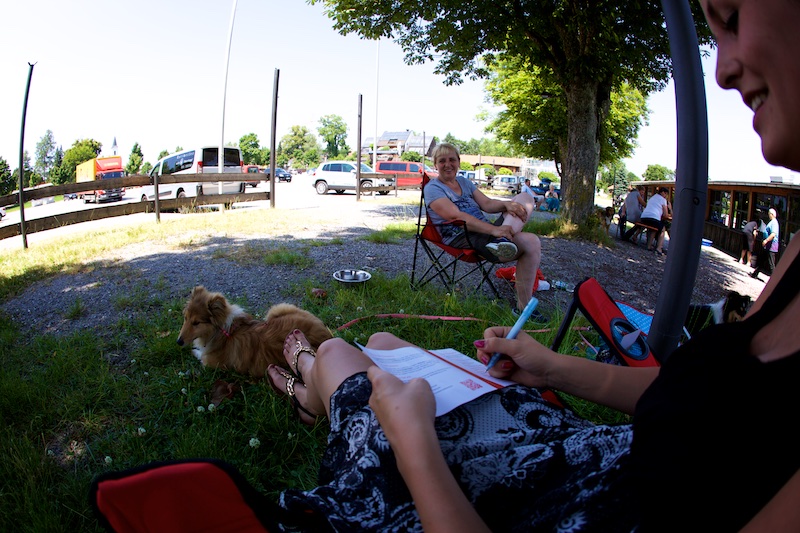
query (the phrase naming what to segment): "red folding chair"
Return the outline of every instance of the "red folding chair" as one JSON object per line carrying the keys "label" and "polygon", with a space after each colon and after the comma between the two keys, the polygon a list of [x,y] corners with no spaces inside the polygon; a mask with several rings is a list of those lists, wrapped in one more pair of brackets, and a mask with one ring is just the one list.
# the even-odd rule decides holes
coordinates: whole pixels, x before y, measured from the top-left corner
{"label": "red folding chair", "polygon": [[[453,289],[459,282],[472,275],[481,276],[474,290],[478,291],[485,282],[497,298],[501,297],[491,278],[492,272],[496,262],[481,255],[474,247],[456,248],[445,244],[442,240],[439,229],[429,218],[425,204],[424,193],[425,185],[431,180],[425,172],[423,176],[411,278],[411,287],[416,290],[437,278],[449,289]],[[422,271],[424,267],[420,264],[423,257],[427,257],[430,263],[419,276],[416,270]],[[446,223],[452,225],[461,225],[466,228],[465,222],[457,220]],[[420,248],[424,251],[424,255],[419,253]],[[423,212],[426,219],[423,223]]]}
{"label": "red folding chair", "polygon": [[[660,366],[647,344],[646,337],[650,327],[632,323],[620,307],[600,285],[596,279],[591,277],[585,279],[576,286],[572,301],[551,345],[552,350],[557,351],[564,339],[576,312],[579,311],[590,323],[607,345],[611,355],[619,364],[638,367]],[[630,335],[627,343],[623,340]]]}

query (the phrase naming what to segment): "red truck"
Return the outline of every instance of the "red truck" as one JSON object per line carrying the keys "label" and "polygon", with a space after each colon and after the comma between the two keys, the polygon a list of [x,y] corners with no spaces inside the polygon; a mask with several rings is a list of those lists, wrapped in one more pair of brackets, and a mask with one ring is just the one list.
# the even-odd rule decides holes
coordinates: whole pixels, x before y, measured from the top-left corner
{"label": "red truck", "polygon": [[[111,157],[94,158],[76,166],[76,182],[84,182],[104,179],[125,177],[127,173],[122,165],[122,161],[120,156],[109,156]],[[116,201],[123,199],[125,192],[125,188],[114,188],[105,190],[85,191],[78,196],[84,199],[84,203],[94,202],[99,203],[102,201]]]}

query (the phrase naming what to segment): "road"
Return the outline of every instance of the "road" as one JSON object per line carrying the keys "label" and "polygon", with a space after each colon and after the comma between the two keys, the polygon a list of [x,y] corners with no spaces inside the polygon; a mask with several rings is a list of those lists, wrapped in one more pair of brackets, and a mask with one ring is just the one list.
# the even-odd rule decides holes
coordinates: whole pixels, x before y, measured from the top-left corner
{"label": "road", "polygon": [[[330,192],[325,195],[318,195],[314,189],[311,176],[303,174],[293,177],[291,182],[277,182],[275,189],[275,208],[298,210],[319,209],[331,210],[334,216],[344,216],[374,204],[369,196],[362,202],[355,202],[355,192],[348,191],[341,195]],[[86,231],[100,225],[107,227],[142,222],[155,219],[153,213],[139,213],[66,226],[51,230],[28,234],[27,239],[29,246],[35,242],[54,238],[77,231]],[[97,208],[97,204],[85,204],[80,200],[70,200],[50,203],[32,207],[26,207],[24,212],[26,221],[81,210]],[[23,242],[20,236],[0,240],[0,250],[23,248]],[[234,204],[234,208],[270,209],[270,201],[256,201]],[[19,210],[14,210],[6,215],[0,223],[0,227],[19,223]],[[139,188],[128,188],[122,202],[136,202],[140,199]],[[246,193],[270,191],[269,184],[263,181],[255,188],[247,188]],[[419,190],[405,190],[398,193],[402,197],[408,196],[419,199]],[[161,218],[181,215],[172,213],[162,213]],[[394,198],[394,193],[378,198],[385,199]],[[102,206],[111,205],[103,202]]]}

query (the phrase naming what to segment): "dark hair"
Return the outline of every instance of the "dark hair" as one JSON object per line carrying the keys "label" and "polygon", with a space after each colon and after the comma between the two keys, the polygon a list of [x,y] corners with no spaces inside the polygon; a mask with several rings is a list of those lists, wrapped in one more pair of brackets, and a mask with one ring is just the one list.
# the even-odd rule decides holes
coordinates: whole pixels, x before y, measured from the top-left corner
{"label": "dark hair", "polygon": [[658,194],[666,192],[668,192],[668,189],[665,187],[659,187],[657,190],[657,192]]}

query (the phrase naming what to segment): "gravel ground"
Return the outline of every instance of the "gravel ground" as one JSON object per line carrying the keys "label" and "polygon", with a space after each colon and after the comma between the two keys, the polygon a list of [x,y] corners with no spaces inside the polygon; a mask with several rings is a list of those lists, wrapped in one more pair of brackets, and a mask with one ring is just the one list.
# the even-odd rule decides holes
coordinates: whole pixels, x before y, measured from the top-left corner
{"label": "gravel ground", "polygon": [[[374,244],[357,238],[392,221],[416,219],[415,207],[383,204],[381,199],[358,202],[353,199],[353,209],[347,211],[347,224],[341,224],[341,202],[335,213],[320,209],[287,209],[287,215],[301,221],[294,235],[209,235],[189,247],[147,243],[126,246],[96,260],[74,275],[62,275],[37,283],[18,296],[0,304],[0,308],[30,332],[48,332],[60,335],[87,328],[97,331],[111,327],[126,314],[133,320],[146,311],[146,306],[122,306],[120,302],[136,298],[145,299],[154,294],[179,298],[187,297],[192,287],[199,284],[241,302],[252,314],[261,315],[274,303],[281,301],[299,303],[301,292],[295,287],[310,277],[315,279],[315,286],[332,287],[331,273],[341,268],[357,268],[390,276],[411,272],[414,239],[397,244]],[[623,301],[644,312],[654,312],[668,255],[661,258],[641,247],[615,240],[614,247],[602,247],[586,242],[542,237],[543,257],[541,268],[547,280],[563,280],[576,283],[588,276],[596,277],[613,298]],[[731,289],[756,299],[765,283],[747,276],[750,270],[726,254],[710,247],[703,246],[691,303],[708,303],[719,300]],[[304,249],[313,262],[313,267],[302,269],[291,266],[268,266],[254,259],[258,250],[279,247]],[[551,290],[538,293],[544,313],[565,309],[572,295],[563,291]],[[88,310],[79,319],[69,319],[64,316],[77,297]],[[301,239],[329,239],[344,238],[344,244],[307,247]],[[43,241],[75,228],[69,227],[28,236]],[[504,297],[513,300],[513,288],[501,280],[498,287]],[[114,219],[114,224],[137,223],[137,214]]]}

